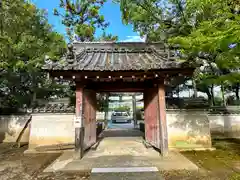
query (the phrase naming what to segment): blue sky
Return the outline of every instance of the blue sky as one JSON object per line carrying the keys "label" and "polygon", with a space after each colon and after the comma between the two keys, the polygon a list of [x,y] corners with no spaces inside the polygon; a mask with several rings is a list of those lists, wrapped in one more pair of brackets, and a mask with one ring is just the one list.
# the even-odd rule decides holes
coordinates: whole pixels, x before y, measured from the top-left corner
{"label": "blue sky", "polygon": [[[101,15],[102,13],[105,17],[106,21],[110,22],[110,26],[108,28],[106,32],[108,33],[112,33],[114,35],[118,35],[120,41],[141,41],[143,40],[139,37],[138,33],[134,32],[132,26],[130,25],[123,25],[121,19],[121,14],[120,9],[118,4],[113,3],[109,0],[104,6],[101,10]],[[32,0],[32,1],[38,8],[45,9],[48,11],[48,15],[49,23],[53,25],[54,29],[65,36],[66,38],[65,27],[61,24],[61,20],[60,18],[53,15],[53,9],[59,6],[59,0]],[[102,33],[99,31],[97,31],[96,36],[98,36]]]}

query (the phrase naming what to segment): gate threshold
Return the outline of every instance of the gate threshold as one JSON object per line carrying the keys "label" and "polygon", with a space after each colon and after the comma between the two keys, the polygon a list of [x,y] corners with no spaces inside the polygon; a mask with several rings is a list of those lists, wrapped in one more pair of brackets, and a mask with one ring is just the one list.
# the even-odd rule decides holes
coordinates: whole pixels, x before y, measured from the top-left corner
{"label": "gate threshold", "polygon": [[158,172],[158,171],[157,167],[110,167],[112,168],[108,167],[110,168],[93,168],[91,172],[92,173],[114,173],[129,172],[133,172],[131,173],[138,172]]}

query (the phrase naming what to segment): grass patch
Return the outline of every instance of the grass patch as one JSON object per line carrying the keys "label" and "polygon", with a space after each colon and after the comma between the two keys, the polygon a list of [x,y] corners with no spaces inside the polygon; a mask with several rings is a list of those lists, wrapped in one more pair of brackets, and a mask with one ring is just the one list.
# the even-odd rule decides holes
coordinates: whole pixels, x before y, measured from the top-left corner
{"label": "grass patch", "polygon": [[238,171],[237,173],[233,173],[229,178],[229,180],[240,180],[240,173]]}
{"label": "grass patch", "polygon": [[163,176],[166,180],[182,180],[180,179],[188,180],[192,179],[196,180],[200,180],[205,178],[204,174],[200,174],[196,172],[185,171],[183,170],[179,171],[180,170],[176,171],[164,171],[160,172],[161,176],[162,174]]}
{"label": "grass patch", "polygon": [[206,150],[208,151],[192,151],[182,152],[182,154],[188,158],[203,170],[207,170],[205,171],[212,175],[209,175],[220,179],[225,179],[225,178],[234,180],[236,179],[240,179],[239,172],[240,170],[236,162],[240,162],[240,144],[239,140],[233,139],[213,139],[213,146],[217,149],[213,151]]}
{"label": "grass patch", "polygon": [[221,159],[228,155],[222,154],[220,155],[219,153],[208,151],[204,151],[200,152],[196,151],[190,151],[188,152],[183,152],[184,155],[191,160],[198,166],[201,168],[203,168],[206,170],[211,171],[224,169],[228,169],[228,166],[223,162],[219,159]]}

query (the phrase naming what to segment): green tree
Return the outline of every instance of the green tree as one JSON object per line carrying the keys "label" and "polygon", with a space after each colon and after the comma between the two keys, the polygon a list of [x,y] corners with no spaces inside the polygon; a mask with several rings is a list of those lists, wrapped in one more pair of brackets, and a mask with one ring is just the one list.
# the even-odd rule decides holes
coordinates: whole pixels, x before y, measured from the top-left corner
{"label": "green tree", "polygon": [[0,14],[1,29],[0,40],[0,83],[1,107],[20,107],[24,104],[29,105],[33,104],[37,97],[49,97],[49,90],[55,87],[55,83],[50,83],[47,79],[47,74],[41,71],[41,68],[44,63],[45,54],[55,60],[59,58],[65,52],[65,42],[62,36],[52,30],[51,26],[47,22],[46,14],[43,10],[37,9],[34,5],[23,0],[6,0],[2,2]]}
{"label": "green tree", "polygon": [[196,64],[196,62],[202,63],[204,59],[207,63],[208,69],[204,76],[200,74],[195,73],[194,79],[195,88],[213,96],[213,93],[209,93],[209,89],[211,89],[216,85],[220,85],[222,90],[223,100],[225,88],[230,84],[234,85],[239,83],[239,22],[239,1],[229,0],[212,0],[206,1],[198,0],[194,1],[190,0],[169,0],[165,1],[157,0],[144,0],[140,1],[126,0],[119,0],[120,3],[124,22],[133,24],[135,30],[141,32],[141,35],[147,35],[149,41],[162,41],[167,42],[174,47],[178,47],[180,58],[191,63]]}
{"label": "green tree", "polygon": [[106,34],[105,30],[100,37],[96,38],[95,37],[95,41],[114,41],[112,42],[118,41],[118,36],[115,36],[111,34]]}
{"label": "green tree", "polygon": [[57,16],[61,16],[63,20],[62,19],[62,23],[66,26],[67,33],[71,41],[75,39],[74,34],[78,35],[77,36],[77,40],[82,41],[92,41],[94,40],[94,36],[97,28],[101,28],[103,31],[110,24],[106,22],[103,15],[100,15],[99,9],[100,11],[100,9],[106,1],[107,0],[78,0],[74,1],[68,0],[60,0],[60,4],[59,7],[64,10],[64,14],[61,14],[58,9],[54,9],[54,14]]}
{"label": "green tree", "polygon": [[[193,27],[185,11],[186,1],[180,0],[149,0],[138,1],[130,0],[119,0],[122,12],[122,16],[123,22],[127,24],[130,23],[134,25],[134,30],[140,32],[141,36],[145,35],[147,37],[146,40],[148,42],[159,42],[159,41],[167,43],[169,38],[181,35],[183,36],[188,35],[191,31]],[[195,79],[193,82],[194,93],[194,97],[197,97],[196,84]]]}
{"label": "green tree", "polygon": [[181,52],[187,56],[187,60],[195,62],[201,60],[199,59],[204,59],[207,63],[209,67],[208,74],[203,80],[207,82],[207,84],[221,85],[223,104],[225,104],[225,96],[224,98],[225,87],[231,84],[233,85],[238,83],[240,75],[239,72],[240,65],[239,54],[239,41],[240,29],[239,20],[240,16],[239,5],[235,1],[215,0],[207,1],[207,2],[198,0],[196,1],[187,1],[188,3],[186,10],[187,14],[192,14],[192,18],[196,17],[194,23],[194,28],[189,35],[185,36],[178,36],[170,39],[170,43],[179,45],[182,51]]}
{"label": "green tree", "polygon": [[187,18],[184,13],[185,1],[179,0],[121,0],[116,0],[116,2],[119,2],[122,13],[122,18],[124,23],[128,24],[129,23],[133,24],[135,31],[140,32],[141,35],[147,35],[147,41],[166,41],[170,37],[181,34],[187,34],[191,31],[191,26],[187,22]]}

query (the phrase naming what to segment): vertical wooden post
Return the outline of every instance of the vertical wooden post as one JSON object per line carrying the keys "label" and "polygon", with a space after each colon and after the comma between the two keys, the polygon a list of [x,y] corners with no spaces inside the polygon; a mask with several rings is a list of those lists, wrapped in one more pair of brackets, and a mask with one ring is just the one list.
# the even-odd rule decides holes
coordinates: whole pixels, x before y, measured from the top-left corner
{"label": "vertical wooden post", "polygon": [[83,87],[76,83],[76,115],[74,124],[75,126],[75,150],[78,154],[79,153],[81,159],[83,157],[84,135],[83,117]]}
{"label": "vertical wooden post", "polygon": [[136,97],[135,92],[132,96],[132,102],[133,114],[134,128],[137,128],[137,123],[136,110]]}
{"label": "vertical wooden post", "polygon": [[165,93],[165,90],[164,81],[160,81],[158,85],[158,96],[159,108],[160,126],[160,132],[161,148],[161,152],[163,156],[167,155],[168,151],[168,135],[167,128],[166,111]]}
{"label": "vertical wooden post", "polygon": [[108,117],[109,111],[108,113],[109,109],[109,92],[107,92],[106,95],[106,100],[105,98],[106,106],[104,109],[105,112],[104,117],[104,129],[107,129],[108,127]]}

